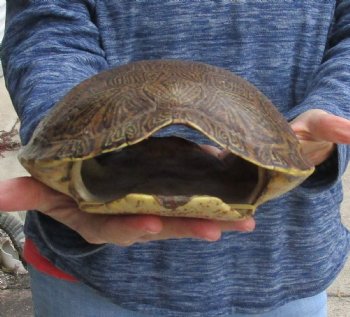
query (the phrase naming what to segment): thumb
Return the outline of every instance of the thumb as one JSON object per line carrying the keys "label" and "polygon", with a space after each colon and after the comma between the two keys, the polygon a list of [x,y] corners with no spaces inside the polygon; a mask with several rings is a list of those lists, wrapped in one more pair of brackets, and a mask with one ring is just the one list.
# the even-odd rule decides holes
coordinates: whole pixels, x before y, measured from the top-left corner
{"label": "thumb", "polygon": [[300,140],[322,141],[326,141],[334,143],[350,144],[350,121],[346,119],[326,112],[322,110],[317,109],[313,109],[306,112],[302,114],[295,119],[291,122],[291,126],[294,131]]}
{"label": "thumb", "polygon": [[48,208],[48,204],[56,200],[58,196],[62,196],[63,195],[51,189],[45,185],[36,180],[31,177],[20,177],[12,179],[6,180],[0,182],[0,211],[16,211],[36,209],[39,210],[45,210]]}

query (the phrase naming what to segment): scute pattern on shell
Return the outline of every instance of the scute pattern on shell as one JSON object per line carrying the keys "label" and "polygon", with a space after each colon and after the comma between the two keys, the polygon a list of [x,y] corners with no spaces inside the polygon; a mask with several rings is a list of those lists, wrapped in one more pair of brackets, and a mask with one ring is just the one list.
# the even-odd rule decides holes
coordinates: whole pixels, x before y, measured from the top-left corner
{"label": "scute pattern on shell", "polygon": [[172,123],[182,123],[197,129],[222,146],[243,157],[262,166],[273,168],[307,170],[311,166],[300,156],[298,141],[287,123],[267,98],[248,82],[224,69],[196,62],[169,60],[135,62],[103,72],[85,81],[73,89],[51,112],[39,125],[31,141],[25,148],[21,156],[27,159],[44,160],[77,159],[93,156],[102,152],[115,149],[124,144],[132,144],[140,141],[161,128]]}

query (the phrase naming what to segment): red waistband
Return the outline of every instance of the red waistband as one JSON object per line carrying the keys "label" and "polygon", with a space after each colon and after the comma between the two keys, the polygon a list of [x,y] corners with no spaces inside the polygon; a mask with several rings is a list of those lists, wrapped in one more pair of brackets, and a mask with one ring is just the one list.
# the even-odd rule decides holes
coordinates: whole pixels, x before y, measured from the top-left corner
{"label": "red waistband", "polygon": [[40,252],[34,243],[34,242],[27,238],[25,242],[23,256],[26,262],[31,265],[37,270],[43,273],[45,273],[56,278],[62,279],[73,282],[76,282],[77,280],[75,277],[63,271],[58,268],[51,262],[46,258],[41,255]]}

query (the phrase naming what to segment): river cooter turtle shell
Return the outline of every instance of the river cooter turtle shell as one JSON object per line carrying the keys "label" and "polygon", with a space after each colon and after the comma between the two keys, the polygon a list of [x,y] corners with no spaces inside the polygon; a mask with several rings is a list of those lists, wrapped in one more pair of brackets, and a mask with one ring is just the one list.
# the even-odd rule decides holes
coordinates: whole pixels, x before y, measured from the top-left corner
{"label": "river cooter turtle shell", "polygon": [[[86,80],[71,90],[38,125],[30,141],[20,152],[20,161],[32,175],[49,186],[74,198],[82,210],[95,213],[130,214],[137,213],[230,220],[245,217],[253,213],[258,205],[282,194],[298,185],[313,172],[313,167],[303,157],[298,140],[286,121],[270,101],[250,83],[225,69],[197,62],[173,60],[152,60],[135,62],[102,72]],[[231,155],[223,160],[210,157],[196,144],[173,137],[160,139],[151,136],[160,130],[174,124],[186,126],[199,132]]]}

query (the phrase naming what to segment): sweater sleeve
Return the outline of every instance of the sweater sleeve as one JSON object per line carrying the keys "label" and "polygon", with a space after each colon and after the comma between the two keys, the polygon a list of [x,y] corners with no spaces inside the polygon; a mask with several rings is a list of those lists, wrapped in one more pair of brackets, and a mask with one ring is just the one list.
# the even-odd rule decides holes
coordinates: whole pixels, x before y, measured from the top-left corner
{"label": "sweater sleeve", "polygon": [[[350,119],[350,0],[338,0],[335,8],[333,24],[330,30],[329,37],[328,46],[325,50],[324,56],[322,61],[309,84],[304,100],[298,105],[289,111],[286,117],[290,120],[306,111],[315,108],[324,110],[328,112],[345,118]],[[347,166],[350,156],[350,149],[348,145],[338,144],[337,150],[331,158],[316,168],[315,174],[308,179],[304,184],[304,186],[316,191],[320,190],[320,187],[326,189],[339,181]]]}
{"label": "sweater sleeve", "polygon": [[50,1],[12,0],[7,2],[7,10],[5,34],[2,46],[2,60],[6,84],[16,110],[21,122],[21,137],[24,144],[28,142],[33,131],[40,120],[70,89],[85,79],[108,67],[104,53],[100,45],[99,31],[93,21],[94,9],[94,1],[69,1],[65,0],[59,1]]}
{"label": "sweater sleeve", "polygon": [[[1,49],[5,81],[14,105],[21,122],[21,140],[25,145],[30,138],[34,129],[47,112],[73,87],[85,79],[99,72],[108,67],[104,52],[101,47],[99,33],[97,28],[93,21],[94,9],[94,1],[61,0],[57,1],[12,0],[7,2],[7,10],[5,34]],[[31,230],[26,230],[26,235],[33,238],[39,244],[45,241],[42,250],[54,250],[55,254],[73,254],[78,257],[95,252],[104,246],[90,245],[76,233],[41,213],[28,213],[26,221],[26,229],[30,224]],[[74,242],[67,248],[67,241]],[[40,240],[36,232],[40,232]]]}

